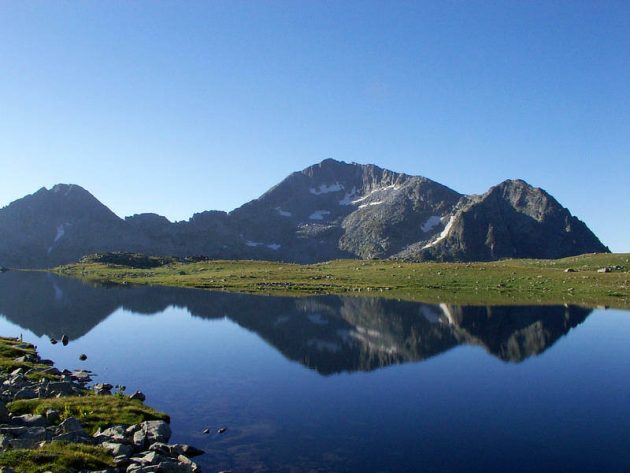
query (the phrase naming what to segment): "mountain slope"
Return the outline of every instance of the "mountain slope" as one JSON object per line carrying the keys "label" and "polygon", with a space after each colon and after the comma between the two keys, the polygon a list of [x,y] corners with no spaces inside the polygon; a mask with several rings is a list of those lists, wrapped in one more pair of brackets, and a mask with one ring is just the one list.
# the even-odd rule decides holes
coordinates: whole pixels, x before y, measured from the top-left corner
{"label": "mountain slope", "polygon": [[212,211],[195,214],[189,221],[173,223],[156,214],[143,214],[121,219],[85,190],[75,185],[58,185],[49,190],[41,189],[0,209],[0,265],[12,267],[48,267],[77,260],[87,253],[114,251],[133,251],[156,255],[191,256],[230,259],[263,259],[305,263],[341,258],[383,258],[394,257],[413,260],[473,261],[517,257],[556,258],[590,252],[609,251],[586,226],[546,192],[519,180],[502,182],[481,196],[466,196],[427,178],[398,173],[377,167],[328,159],[289,176],[264,194],[229,213]]}
{"label": "mountain slope", "polygon": [[446,228],[436,239],[427,245],[407,249],[403,256],[413,259],[452,261],[487,261],[508,258],[558,258],[591,252],[608,252],[608,250],[588,228],[585,224],[575,217],[544,190],[533,187],[521,180],[506,180],[482,195],[465,199],[455,213],[450,217]]}
{"label": "mountain slope", "polygon": [[[16,201],[0,210],[0,261],[7,266],[30,267],[40,267],[44,265],[54,265],[74,259],[77,254],[111,250],[124,247],[127,233],[123,221],[81,186],[60,184],[49,190],[43,188],[32,194]],[[114,246],[113,242],[121,243]]]}

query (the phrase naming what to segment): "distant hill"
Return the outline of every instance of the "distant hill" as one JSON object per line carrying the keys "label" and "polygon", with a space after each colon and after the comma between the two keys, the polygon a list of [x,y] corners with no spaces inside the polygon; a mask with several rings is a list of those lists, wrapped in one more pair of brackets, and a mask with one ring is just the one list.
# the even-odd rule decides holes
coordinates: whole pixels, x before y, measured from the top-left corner
{"label": "distant hill", "polygon": [[306,263],[341,258],[399,258],[418,261],[485,261],[511,257],[530,258],[557,258],[592,252],[609,251],[587,227],[545,191],[520,180],[507,180],[479,196],[463,195],[430,179],[398,173],[370,165],[342,162],[328,159],[289,176],[258,198],[230,212],[209,211],[196,214],[188,221],[174,223],[157,214],[143,214],[121,219],[81,186],[60,184],[49,190],[43,188],[0,209],[0,265],[9,267],[42,268],[75,261],[87,254],[110,251],[127,251],[154,255],[197,256],[226,259],[262,259]]}

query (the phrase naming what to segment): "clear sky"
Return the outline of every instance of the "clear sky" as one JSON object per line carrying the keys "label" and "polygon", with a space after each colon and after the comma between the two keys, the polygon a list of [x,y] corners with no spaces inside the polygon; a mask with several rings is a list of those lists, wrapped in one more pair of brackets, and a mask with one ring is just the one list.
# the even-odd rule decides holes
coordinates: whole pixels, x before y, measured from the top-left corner
{"label": "clear sky", "polygon": [[481,193],[506,178],[521,178],[548,191],[591,227],[613,251],[630,251],[630,1],[617,1],[364,1],[45,1],[0,1],[0,207],[35,190],[61,182],[80,184],[121,216],[153,210],[174,220],[188,219],[195,211],[214,209],[230,210],[256,197],[290,173],[327,158],[376,164],[394,170],[429,177],[464,193]]}

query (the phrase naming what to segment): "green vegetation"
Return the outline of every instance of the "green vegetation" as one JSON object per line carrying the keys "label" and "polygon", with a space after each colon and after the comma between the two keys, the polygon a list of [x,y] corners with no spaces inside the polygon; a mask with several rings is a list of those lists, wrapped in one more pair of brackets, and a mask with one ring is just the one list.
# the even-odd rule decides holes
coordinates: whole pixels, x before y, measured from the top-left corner
{"label": "green vegetation", "polygon": [[10,338],[0,337],[0,371],[11,371],[21,367],[25,370],[35,370],[35,372],[31,372],[26,376],[32,379],[37,379],[46,378],[50,379],[54,376],[44,373],[36,372],[45,369],[50,366],[34,361],[27,361],[30,359],[37,360],[35,347],[31,344],[22,342],[14,338]]}
{"label": "green vegetation", "polygon": [[[81,263],[55,268],[57,273],[99,283],[148,284],[278,295],[301,295],[333,293],[345,293],[380,296],[437,303],[442,302],[469,304],[560,304],[605,305],[623,308],[630,308],[630,254],[589,254],[556,260],[507,260],[485,263],[413,263],[391,260],[342,260],[306,265],[258,261],[204,261],[180,262],[165,260],[163,265],[150,268],[99,262],[85,258]],[[610,268],[608,273],[597,272],[602,268]]]}
{"label": "green vegetation", "polygon": [[[71,417],[78,419],[89,434],[95,432],[98,428],[118,424],[136,424],[146,420],[169,420],[168,416],[124,395],[98,396],[86,390],[84,396],[77,396],[53,398],[40,398],[13,401],[7,404],[7,409],[14,414],[44,414],[49,409],[58,410],[61,414],[61,420]],[[25,473],[48,471],[61,473],[74,470],[102,470],[113,466],[110,453],[99,447],[74,443],[51,442],[34,449],[11,449],[0,453],[0,466],[6,466]],[[34,346],[19,339],[0,337],[0,371],[5,373],[18,368],[29,370],[26,377],[37,380],[43,377],[51,379],[59,379],[58,375],[40,372],[50,367],[40,362]]]}
{"label": "green vegetation", "polygon": [[55,409],[62,413],[62,419],[70,417],[77,418],[89,433],[94,433],[98,428],[116,424],[132,425],[147,420],[164,420],[169,421],[169,416],[144,405],[140,401],[118,396],[98,396],[91,394],[90,395],[55,398],[43,398],[13,401],[7,405],[8,410],[17,415],[28,414],[44,414],[49,409]]}
{"label": "green vegetation", "polygon": [[55,473],[66,473],[72,469],[79,470],[87,469],[92,470],[102,470],[113,466],[111,455],[102,448],[89,445],[74,443],[54,442],[45,444],[37,449],[13,449],[0,453],[0,465],[12,468],[25,473],[36,473],[44,471],[49,471]]}

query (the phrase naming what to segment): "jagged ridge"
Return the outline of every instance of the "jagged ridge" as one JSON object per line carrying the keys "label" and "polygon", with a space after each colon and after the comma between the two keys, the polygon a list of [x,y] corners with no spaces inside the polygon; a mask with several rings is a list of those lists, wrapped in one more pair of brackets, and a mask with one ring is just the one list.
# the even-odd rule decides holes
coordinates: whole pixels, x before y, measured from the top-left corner
{"label": "jagged ridge", "polygon": [[258,198],[230,212],[209,211],[196,214],[188,221],[174,223],[156,214],[143,214],[121,219],[79,185],[58,185],[49,190],[43,188],[0,209],[0,265],[15,267],[47,267],[74,261],[89,253],[109,251],[128,251],[154,255],[197,256],[228,259],[264,259],[306,263],[339,258],[400,258],[413,260],[484,261],[510,257],[556,258],[590,252],[609,251],[587,227],[545,191],[518,180],[507,180],[480,196],[466,196],[427,178],[390,171],[374,166],[327,160],[292,174]]}

